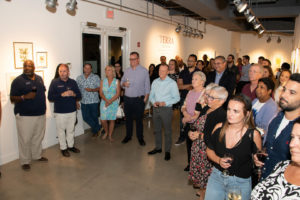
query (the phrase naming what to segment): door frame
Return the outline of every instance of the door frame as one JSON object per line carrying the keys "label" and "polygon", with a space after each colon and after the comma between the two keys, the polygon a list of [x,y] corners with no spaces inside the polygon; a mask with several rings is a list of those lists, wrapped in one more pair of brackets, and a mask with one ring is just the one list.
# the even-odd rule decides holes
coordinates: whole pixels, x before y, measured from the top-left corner
{"label": "door frame", "polygon": [[100,40],[101,40],[99,48],[101,53],[100,57],[101,61],[100,66],[101,64],[101,79],[105,79],[105,66],[109,64],[108,55],[108,37],[111,36],[122,37],[122,44],[121,48],[122,52],[122,61],[123,67],[122,65],[123,70],[127,68],[129,65],[130,45],[130,40],[129,42],[130,36],[130,31],[126,30],[127,31],[123,31],[119,30],[119,27],[101,26],[97,25],[97,27],[91,27],[87,26],[85,22],[81,24],[81,62],[83,66],[83,57],[82,48],[83,50],[82,41],[82,35],[83,33],[90,34],[100,35]]}

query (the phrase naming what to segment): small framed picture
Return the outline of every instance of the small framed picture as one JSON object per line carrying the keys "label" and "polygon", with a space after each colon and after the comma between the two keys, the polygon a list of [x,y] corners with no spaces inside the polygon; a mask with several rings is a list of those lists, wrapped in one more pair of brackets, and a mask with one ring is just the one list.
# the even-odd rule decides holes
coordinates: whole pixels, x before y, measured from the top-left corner
{"label": "small framed picture", "polygon": [[47,68],[48,66],[47,56],[47,52],[36,52],[36,67],[39,68]]}
{"label": "small framed picture", "polygon": [[42,70],[38,70],[34,72],[36,73],[34,74],[36,74],[42,77],[43,81],[44,79],[44,71]]}
{"label": "small framed picture", "polygon": [[33,60],[33,43],[31,42],[13,42],[14,52],[14,59],[15,69],[21,69],[23,68],[23,64],[25,60]]}

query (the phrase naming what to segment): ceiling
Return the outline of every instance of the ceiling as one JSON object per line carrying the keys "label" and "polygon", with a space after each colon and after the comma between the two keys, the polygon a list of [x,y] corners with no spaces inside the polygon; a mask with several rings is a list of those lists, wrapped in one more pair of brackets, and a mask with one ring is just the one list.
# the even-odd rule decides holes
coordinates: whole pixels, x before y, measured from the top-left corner
{"label": "ceiling", "polygon": [[[226,29],[231,31],[246,32],[254,31],[252,24],[248,23],[243,13],[238,13],[232,0],[148,0],[149,2],[153,2],[162,7],[169,10],[169,16],[184,16],[189,17],[209,23]],[[295,24],[295,19],[300,13],[300,0],[248,0],[246,1],[253,12],[265,29],[267,33],[275,33],[293,35]]]}

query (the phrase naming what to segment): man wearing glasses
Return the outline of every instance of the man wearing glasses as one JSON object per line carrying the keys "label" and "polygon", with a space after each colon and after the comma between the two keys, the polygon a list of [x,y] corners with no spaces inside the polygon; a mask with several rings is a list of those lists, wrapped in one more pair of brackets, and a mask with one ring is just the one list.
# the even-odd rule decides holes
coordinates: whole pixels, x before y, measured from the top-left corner
{"label": "man wearing glasses", "polygon": [[[199,71],[199,70],[197,67],[196,69],[197,57],[195,54],[190,54],[187,61],[187,68],[183,68],[185,69],[181,71],[179,75],[179,79],[177,81],[178,87],[180,91],[180,111],[188,92],[192,89],[192,79],[194,72]],[[187,136],[185,134],[183,130],[182,118],[183,116],[181,112],[180,117],[180,135],[175,145],[179,145],[183,143],[185,140]]]}
{"label": "man wearing glasses", "polygon": [[131,140],[133,132],[133,121],[135,116],[136,124],[136,134],[140,145],[145,146],[146,144],[143,138],[143,120],[144,108],[149,96],[150,90],[150,81],[149,77],[148,72],[144,67],[140,65],[139,54],[136,52],[130,52],[130,68],[125,69],[124,75],[121,80],[121,86],[125,89],[124,102],[124,109],[126,120],[126,136],[121,143],[125,144]]}
{"label": "man wearing glasses", "polygon": [[[236,85],[236,77],[234,73],[230,72],[228,68],[227,67],[226,68],[227,64],[226,60],[224,56],[217,56],[215,59],[215,71],[211,72],[208,73],[205,85],[206,86],[210,83],[215,83],[221,86],[225,87],[228,92],[228,98],[229,100],[233,93]],[[227,104],[225,103],[224,105],[226,106]]]}

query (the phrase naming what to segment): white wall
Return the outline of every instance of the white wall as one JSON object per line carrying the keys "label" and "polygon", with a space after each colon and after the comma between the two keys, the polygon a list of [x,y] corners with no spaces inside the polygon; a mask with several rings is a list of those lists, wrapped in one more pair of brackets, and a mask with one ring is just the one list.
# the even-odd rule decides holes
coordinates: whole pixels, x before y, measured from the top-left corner
{"label": "white wall", "polygon": [[[34,52],[41,51],[48,51],[48,68],[44,69],[45,79],[45,84],[48,88],[54,74],[57,63],[68,62],[72,63],[71,73],[71,77],[74,78],[81,74],[82,57],[81,48],[81,22],[94,22],[100,25],[116,27],[122,26],[128,29],[130,41],[129,43],[130,51],[138,51],[141,56],[141,64],[147,67],[152,62],[158,64],[160,55],[166,55],[168,60],[176,55],[180,55],[185,61],[190,52],[202,57],[205,52],[210,57],[217,55],[227,55],[231,53],[232,37],[236,40],[232,33],[223,29],[211,25],[207,25],[207,30],[203,40],[185,37],[175,32],[175,25],[172,25],[141,16],[117,10],[115,10],[114,19],[106,19],[105,15],[106,7],[82,1],[78,1],[78,9],[75,16],[68,15],[65,10],[65,4],[69,1],[65,0],[59,0],[56,12],[52,13],[46,10],[44,0],[14,0],[10,1],[0,1],[0,24],[1,30],[0,45],[0,90],[2,94],[1,100],[3,109],[3,117],[0,129],[0,164],[6,163],[18,158],[18,154],[17,135],[13,107],[9,100],[7,88],[6,78],[9,73],[16,72],[22,73],[22,70],[14,70],[13,42],[33,42],[34,48]],[[260,48],[264,56],[272,56],[275,48],[270,48],[265,46],[265,39],[263,42],[255,37],[241,34],[241,49],[242,53],[249,53],[253,58],[252,53],[255,49]],[[43,144],[44,148],[57,143],[55,126],[55,122],[52,116],[53,106],[47,102],[47,125],[45,138]],[[123,3],[127,6],[146,11],[146,1],[136,0],[122,0]],[[289,46],[289,39],[282,39],[282,44],[278,45],[278,49],[282,50],[284,58],[288,58],[291,50]],[[83,124],[80,112],[78,113],[79,122],[76,128],[76,135],[83,134]],[[168,18],[168,12],[159,7],[155,6],[155,14]],[[173,40],[171,43],[164,43],[161,37]],[[172,18],[174,19],[183,21],[183,18]],[[140,42],[141,47],[137,47],[137,42]],[[148,8],[151,14],[152,7]],[[114,0],[118,4],[120,0]],[[191,19],[191,24],[195,23]]]}
{"label": "white wall", "polygon": [[267,41],[268,36],[269,35],[265,34],[261,37],[259,37],[255,34],[241,34],[240,55],[241,56],[248,54],[250,57],[250,63],[252,62],[257,63],[258,58],[259,56],[263,56],[271,61],[273,70],[276,68],[280,67],[282,62],[286,62],[290,63],[291,61],[291,56],[293,41],[293,37],[291,36],[284,36],[280,35],[281,41],[281,43],[277,43],[277,39],[278,35],[272,35],[272,39],[270,43],[265,42]]}

